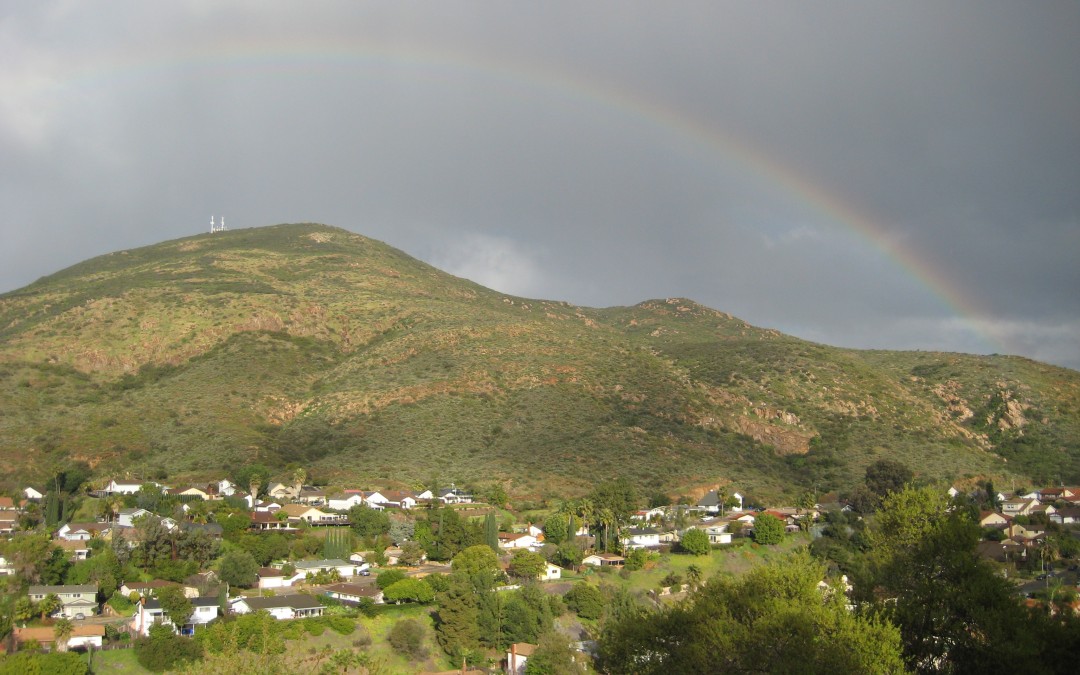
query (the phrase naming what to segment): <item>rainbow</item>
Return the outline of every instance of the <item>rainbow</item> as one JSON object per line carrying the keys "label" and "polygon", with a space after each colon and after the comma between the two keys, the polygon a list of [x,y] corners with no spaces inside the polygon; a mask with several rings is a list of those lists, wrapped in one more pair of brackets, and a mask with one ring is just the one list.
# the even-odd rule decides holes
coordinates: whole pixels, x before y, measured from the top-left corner
{"label": "rainbow", "polygon": [[688,153],[705,153],[709,159],[720,159],[785,193],[827,221],[839,225],[891,261],[932,295],[973,334],[979,336],[992,351],[1007,353],[1004,335],[998,335],[977,299],[965,293],[943,272],[930,266],[924,257],[866,212],[745,141],[688,112],[603,81],[542,64],[483,57],[458,50],[436,49],[412,44],[403,46],[369,40],[361,42],[335,40],[290,44],[250,41],[200,50],[198,44],[186,54],[145,55],[135,62],[128,58],[86,62],[65,85],[91,85],[103,78],[141,77],[176,68],[216,70],[226,67],[277,69],[300,76],[325,65],[403,67],[437,76],[466,73],[514,87],[525,86],[543,91],[546,97],[561,97],[576,105],[585,104],[628,117],[678,141]]}

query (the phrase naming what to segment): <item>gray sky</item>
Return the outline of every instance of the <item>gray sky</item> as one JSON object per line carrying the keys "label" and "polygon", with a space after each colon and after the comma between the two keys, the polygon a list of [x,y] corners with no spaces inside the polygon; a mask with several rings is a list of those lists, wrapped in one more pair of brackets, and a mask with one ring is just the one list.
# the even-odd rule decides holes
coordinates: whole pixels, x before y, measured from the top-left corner
{"label": "gray sky", "polygon": [[840,346],[1016,353],[1080,369],[1080,2],[1056,2],[486,2],[66,2],[0,0],[0,290],[7,291],[91,256],[205,231],[210,213],[225,214],[231,229],[297,221],[325,222],[383,240],[442,268],[505,292],[596,306],[630,304],[656,297],[685,296],[765,327]]}

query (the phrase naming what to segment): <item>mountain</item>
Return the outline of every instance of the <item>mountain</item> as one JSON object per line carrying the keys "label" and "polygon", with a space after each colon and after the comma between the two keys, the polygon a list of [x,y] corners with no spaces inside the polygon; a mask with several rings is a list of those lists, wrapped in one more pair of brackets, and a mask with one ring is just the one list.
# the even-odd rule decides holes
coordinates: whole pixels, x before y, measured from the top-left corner
{"label": "mountain", "polygon": [[323,479],[362,485],[412,484],[433,479],[478,484],[501,482],[514,494],[543,496],[586,491],[593,480],[624,476],[646,491],[683,492],[728,482],[756,494],[848,488],[860,480],[865,466],[882,456],[903,460],[923,478],[952,480],[985,475],[1022,482],[1080,482],[1080,373],[1016,357],[840,349],[799,340],[682,299],[651,300],[635,306],[600,309],[508,296],[440,271],[380,242],[324,225],[292,224],[195,236],[91,259],[0,297],[0,468],[5,486],[42,477],[69,461],[87,461],[97,473],[126,472],[175,480],[208,477],[255,461],[275,468],[298,462]]}

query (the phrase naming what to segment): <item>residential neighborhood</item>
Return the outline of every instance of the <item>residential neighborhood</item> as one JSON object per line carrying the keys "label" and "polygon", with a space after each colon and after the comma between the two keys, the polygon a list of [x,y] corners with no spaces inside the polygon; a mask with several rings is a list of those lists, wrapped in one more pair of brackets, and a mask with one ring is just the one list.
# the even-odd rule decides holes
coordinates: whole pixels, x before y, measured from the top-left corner
{"label": "residential neighborhood", "polygon": [[[24,584],[4,649],[59,649],[60,639],[46,635],[61,620],[73,622],[63,637],[65,650],[107,649],[141,644],[166,630],[186,640],[219,623],[262,614],[282,623],[350,615],[360,622],[371,607],[406,607],[430,601],[442,590],[464,553],[478,548],[489,551],[500,594],[533,585],[561,594],[608,579],[630,584],[697,555],[715,556],[743,545],[776,544],[789,536],[818,548],[837,527],[862,520],[850,503],[832,493],[794,505],[764,505],[727,486],[642,507],[629,503],[610,520],[591,516],[597,506],[588,500],[565,500],[545,512],[529,511],[520,515],[486,503],[464,488],[368,489],[363,486],[320,486],[297,480],[265,481],[254,493],[227,479],[173,487],[154,481],[111,478],[79,495],[80,507],[66,522],[50,522],[46,507],[58,498],[28,486],[16,496],[0,498],[0,512],[11,515],[0,568],[9,590]],[[1041,602],[1051,579],[1058,594],[1066,598],[1076,584],[1076,557],[1058,545],[1053,556],[1047,546],[1065,533],[1075,542],[1080,488],[1058,487],[1020,493],[992,493],[954,485],[941,495],[957,504],[986,504],[973,512],[984,535],[975,552],[1016,583],[1016,594],[1026,602]],[[660,604],[675,602],[698,582],[672,570],[647,595]],[[537,646],[518,641],[499,667],[519,670]],[[576,640],[582,664],[588,662],[592,642]],[[1069,611],[1080,611],[1074,598]]]}

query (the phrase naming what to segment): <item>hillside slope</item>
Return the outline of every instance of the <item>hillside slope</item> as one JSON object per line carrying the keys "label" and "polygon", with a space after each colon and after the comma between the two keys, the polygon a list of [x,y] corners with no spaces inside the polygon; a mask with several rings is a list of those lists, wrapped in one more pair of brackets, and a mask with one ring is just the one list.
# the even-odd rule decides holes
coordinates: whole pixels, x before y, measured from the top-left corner
{"label": "hillside slope", "polygon": [[378,484],[441,481],[506,482],[514,492],[534,494],[583,491],[596,479],[626,475],[647,490],[686,490],[728,481],[760,493],[848,487],[878,456],[901,458],[928,479],[1016,473],[1023,480],[1080,482],[1080,373],[1016,358],[844,350],[801,341],[678,298],[599,310],[507,296],[435,269],[379,242],[340,229],[303,223],[204,235],[94,258],[0,297],[0,466],[8,483],[40,477],[72,457],[90,462],[100,474],[120,470],[182,478],[208,476],[254,460],[274,467],[297,461],[322,477]]}

